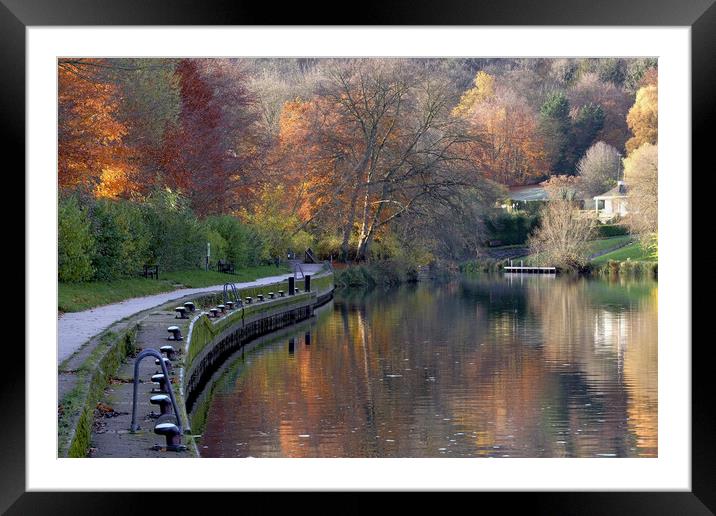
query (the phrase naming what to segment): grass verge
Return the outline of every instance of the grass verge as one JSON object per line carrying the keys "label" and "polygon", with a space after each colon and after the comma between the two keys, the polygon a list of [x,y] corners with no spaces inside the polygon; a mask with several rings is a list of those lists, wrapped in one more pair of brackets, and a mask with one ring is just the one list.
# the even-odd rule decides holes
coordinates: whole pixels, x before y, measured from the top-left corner
{"label": "grass verge", "polygon": [[75,312],[132,298],[167,292],[181,288],[198,288],[221,284],[227,282],[240,282],[253,281],[263,277],[280,275],[291,271],[287,266],[277,267],[268,265],[240,269],[234,274],[225,274],[212,271],[195,270],[181,271],[160,274],[160,280],[156,280],[141,278],[127,278],[113,281],[101,282],[67,283],[59,283],[58,294],[58,310],[64,312]]}
{"label": "grass verge", "polygon": [[637,261],[654,262],[658,260],[654,252],[643,248],[639,242],[635,242],[595,258],[592,262],[596,265],[604,264],[610,261],[623,261],[628,260]]}

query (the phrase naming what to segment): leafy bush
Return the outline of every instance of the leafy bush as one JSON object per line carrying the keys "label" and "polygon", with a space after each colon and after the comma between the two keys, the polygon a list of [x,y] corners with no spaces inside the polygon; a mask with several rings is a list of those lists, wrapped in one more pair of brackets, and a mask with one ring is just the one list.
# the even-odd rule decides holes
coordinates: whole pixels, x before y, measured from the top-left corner
{"label": "leafy bush", "polygon": [[629,235],[629,228],[623,225],[611,224],[600,224],[596,226],[597,238],[608,238],[616,236]]}
{"label": "leafy bush", "polygon": [[[142,201],[118,199],[98,199],[73,194],[62,198],[59,204],[59,235],[58,278],[60,282],[109,281],[137,275],[145,264],[157,264],[164,273],[204,268],[207,241],[211,244],[211,256],[213,264],[220,259],[232,262],[237,269],[259,265],[263,259],[268,259],[266,241],[261,237],[262,229],[231,216],[215,216],[199,221],[189,206],[188,201],[178,194],[167,189],[155,191]],[[298,232],[288,240],[295,245],[307,245],[311,236],[304,232]]]}
{"label": "leafy bush", "polygon": [[637,277],[648,277],[657,278],[658,274],[658,264],[654,262],[627,260],[622,261],[610,260],[605,264],[597,268],[596,271],[599,275],[604,276]]}
{"label": "leafy bush", "polygon": [[147,258],[149,247],[149,235],[146,228],[141,210],[138,205],[124,201],[104,199],[95,202],[92,208],[92,223],[96,245],[92,260],[95,271],[95,280],[111,280],[123,277],[135,275],[141,269]]}
{"label": "leafy bush", "polygon": [[92,258],[95,244],[92,233],[91,224],[87,216],[86,210],[81,208],[76,198],[71,197],[60,200],[58,208],[58,277],[61,282],[77,282],[90,280],[94,275],[94,269],[92,263]]}
{"label": "leafy bush", "polygon": [[502,212],[486,220],[486,227],[490,241],[499,241],[501,245],[506,245],[523,244],[527,241],[528,237],[539,224],[541,218],[537,215],[532,215],[524,213],[514,213]]}
{"label": "leafy bush", "polygon": [[243,223],[234,216],[225,215],[211,217],[206,220],[206,224],[209,229],[209,233],[215,238],[223,240],[223,246],[214,253],[214,245],[212,241],[212,258],[227,260],[237,267],[243,267],[256,265],[260,262],[262,251],[262,242],[257,232],[254,228]]}
{"label": "leafy bush", "polygon": [[467,274],[483,272],[497,272],[502,271],[503,267],[508,264],[509,260],[499,259],[495,259],[487,257],[469,261],[460,264],[459,271]]}
{"label": "leafy bush", "polygon": [[211,263],[214,264],[220,260],[227,261],[228,251],[228,243],[220,233],[213,229],[208,229],[207,234],[207,240],[210,245],[211,259]]}
{"label": "leafy bush", "polygon": [[333,234],[325,235],[318,239],[315,245],[314,252],[316,257],[325,259],[331,256],[335,257],[339,256],[342,241],[339,235]]}
{"label": "leafy bush", "polygon": [[188,202],[179,195],[168,190],[160,190],[153,193],[143,205],[144,220],[147,228],[150,240],[150,246],[147,260],[159,265],[161,270],[170,271],[202,267],[205,257],[207,237],[205,229],[199,222],[189,207]]}
{"label": "leafy bush", "polygon": [[415,266],[408,262],[401,260],[383,260],[368,264],[356,265],[340,270],[335,271],[335,285],[342,287],[353,287],[357,286],[368,287],[372,287],[378,285],[389,286],[417,280],[417,270]]}
{"label": "leafy bush", "polygon": [[284,189],[280,187],[271,189],[265,189],[261,194],[259,203],[255,206],[253,211],[244,210],[243,218],[255,229],[256,235],[255,243],[260,244],[256,250],[261,252],[256,256],[261,260],[270,261],[276,258],[285,256],[288,249],[300,253],[308,247],[312,246],[313,242],[312,236],[304,230],[295,231],[302,224],[297,215],[287,210],[283,197]]}

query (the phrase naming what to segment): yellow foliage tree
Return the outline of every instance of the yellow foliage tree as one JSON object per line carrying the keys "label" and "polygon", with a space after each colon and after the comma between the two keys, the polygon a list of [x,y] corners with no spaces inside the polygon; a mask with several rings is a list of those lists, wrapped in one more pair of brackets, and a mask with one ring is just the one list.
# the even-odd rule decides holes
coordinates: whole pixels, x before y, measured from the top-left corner
{"label": "yellow foliage tree", "polygon": [[459,104],[453,110],[453,115],[457,117],[462,117],[469,113],[473,106],[478,103],[491,99],[495,94],[495,81],[493,76],[483,71],[479,71],[476,75],[474,81],[474,87],[464,93],[461,97]]}
{"label": "yellow foliage tree", "polygon": [[646,143],[630,153],[628,157],[624,159],[624,175],[628,188],[629,224],[633,233],[640,234],[643,246],[656,252],[657,248],[658,214],[658,146]]}
{"label": "yellow foliage tree", "polygon": [[645,143],[654,144],[658,144],[658,89],[656,85],[648,85],[639,89],[637,93],[635,102],[627,116],[627,123],[634,136],[627,141],[626,146],[627,152],[630,153]]}

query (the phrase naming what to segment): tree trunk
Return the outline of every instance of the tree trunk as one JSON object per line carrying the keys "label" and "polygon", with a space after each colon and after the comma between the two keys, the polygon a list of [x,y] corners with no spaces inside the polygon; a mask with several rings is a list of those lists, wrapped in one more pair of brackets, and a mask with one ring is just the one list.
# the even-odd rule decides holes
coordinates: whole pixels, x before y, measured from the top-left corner
{"label": "tree trunk", "polygon": [[349,242],[355,220],[355,212],[359,190],[360,189],[356,186],[351,197],[348,220],[347,221],[343,231],[343,239],[341,247],[341,258],[345,263],[348,259],[349,247]]}
{"label": "tree trunk", "polygon": [[[349,217],[346,225],[344,228],[343,240],[341,248],[341,252],[343,261],[347,261],[349,249],[349,241],[353,230],[353,226],[355,222],[355,212],[363,176],[369,163],[370,159],[373,154],[373,148],[375,144],[375,130],[372,130],[370,137],[368,138],[367,145],[362,158],[355,168],[355,187],[351,197]],[[367,210],[368,194],[368,186],[366,186],[366,199],[365,210]]]}

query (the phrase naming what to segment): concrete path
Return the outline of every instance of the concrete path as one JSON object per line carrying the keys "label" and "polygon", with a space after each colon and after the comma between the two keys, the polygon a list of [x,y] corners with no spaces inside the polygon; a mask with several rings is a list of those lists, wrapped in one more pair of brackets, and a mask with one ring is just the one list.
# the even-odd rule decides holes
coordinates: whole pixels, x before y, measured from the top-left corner
{"label": "concrete path", "polygon": [[[137,313],[185,296],[223,290],[223,284],[199,288],[186,288],[154,295],[129,299],[121,302],[102,306],[80,312],[65,313],[58,321],[58,365],[93,337],[105,330],[118,321]],[[237,290],[278,282],[286,279],[294,274],[288,273],[278,276],[266,277],[252,282],[236,283]],[[305,274],[315,274],[322,270],[323,264],[301,264],[302,269]],[[227,276],[229,282],[232,276]]]}

